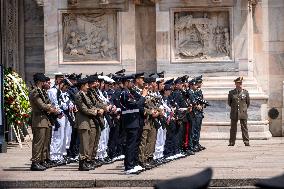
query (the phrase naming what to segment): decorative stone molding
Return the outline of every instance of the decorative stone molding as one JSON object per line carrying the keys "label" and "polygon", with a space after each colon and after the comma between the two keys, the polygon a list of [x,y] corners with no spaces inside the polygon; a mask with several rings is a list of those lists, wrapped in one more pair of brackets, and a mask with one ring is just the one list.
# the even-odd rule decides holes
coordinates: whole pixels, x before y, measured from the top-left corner
{"label": "decorative stone molding", "polygon": [[248,6],[250,11],[254,9],[260,0],[248,0]]}
{"label": "decorative stone molding", "polygon": [[1,17],[2,35],[2,62],[3,60],[5,66],[7,67],[11,67],[17,71],[19,73],[21,73],[21,68],[19,60],[19,9],[18,0],[10,0],[8,1],[3,1],[2,6],[3,4],[3,9],[4,13],[2,19]]}
{"label": "decorative stone molding", "polygon": [[207,10],[203,9],[195,9],[188,8],[184,9],[171,9],[171,36],[172,62],[203,62],[226,61],[232,61],[232,49],[231,45],[232,33],[232,29],[230,21],[231,19],[231,13],[230,9],[222,9],[224,8],[214,10],[210,9]]}
{"label": "decorative stone molding", "polygon": [[59,45],[60,56],[59,57],[59,64],[94,63],[120,63],[120,58],[119,39],[118,30],[119,24],[118,26],[117,12],[113,11],[99,11],[80,10],[76,11],[60,11],[60,16],[58,25],[60,34]]}

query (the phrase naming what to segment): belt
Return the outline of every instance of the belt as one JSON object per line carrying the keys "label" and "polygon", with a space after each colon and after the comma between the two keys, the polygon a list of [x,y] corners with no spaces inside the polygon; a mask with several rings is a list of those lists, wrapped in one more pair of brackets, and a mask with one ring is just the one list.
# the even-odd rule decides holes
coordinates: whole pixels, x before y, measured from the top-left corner
{"label": "belt", "polygon": [[138,113],[139,111],[139,109],[131,109],[133,110],[128,110],[122,111],[122,115],[127,114],[134,113]]}

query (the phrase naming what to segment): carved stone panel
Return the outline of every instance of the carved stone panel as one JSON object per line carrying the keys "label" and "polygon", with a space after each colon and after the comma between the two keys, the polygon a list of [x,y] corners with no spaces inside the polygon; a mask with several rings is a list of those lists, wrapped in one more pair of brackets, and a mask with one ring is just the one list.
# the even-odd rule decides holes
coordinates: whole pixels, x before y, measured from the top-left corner
{"label": "carved stone panel", "polygon": [[60,37],[60,63],[112,63],[119,62],[119,43],[118,31],[117,12],[113,11],[68,11],[61,11],[60,15],[61,19],[59,27]]}
{"label": "carved stone panel", "polygon": [[172,55],[172,62],[205,62],[228,61],[232,60],[232,45],[231,47],[232,36],[231,38],[232,31],[230,22],[231,18],[231,11],[228,9],[213,10],[209,9],[208,10],[194,9],[173,9],[171,12],[171,37],[172,45],[171,43]]}

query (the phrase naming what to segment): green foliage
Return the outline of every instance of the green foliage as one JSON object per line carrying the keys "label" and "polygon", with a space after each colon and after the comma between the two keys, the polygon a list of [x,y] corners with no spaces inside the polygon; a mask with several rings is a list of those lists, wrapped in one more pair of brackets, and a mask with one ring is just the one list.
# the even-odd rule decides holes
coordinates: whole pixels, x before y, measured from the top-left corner
{"label": "green foliage", "polygon": [[26,85],[26,84],[20,76],[10,68],[8,68],[4,70],[4,109],[7,121],[7,125],[24,126],[30,123],[31,115],[31,108],[28,96],[29,96],[29,91]]}

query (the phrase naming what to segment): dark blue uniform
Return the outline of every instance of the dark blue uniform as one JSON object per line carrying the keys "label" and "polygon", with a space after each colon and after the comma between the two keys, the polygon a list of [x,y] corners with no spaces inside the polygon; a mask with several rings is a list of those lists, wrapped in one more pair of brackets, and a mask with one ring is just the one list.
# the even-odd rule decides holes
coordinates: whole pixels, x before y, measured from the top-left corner
{"label": "dark blue uniform", "polygon": [[[112,125],[110,128],[108,146],[108,156],[112,159],[120,155],[122,155],[122,143],[120,135],[120,126],[121,128],[120,120],[119,115],[120,117],[120,111],[116,114],[111,116],[112,120]],[[111,104],[115,105],[117,108],[121,108],[120,101],[119,103],[121,90],[120,89],[116,90],[111,89],[107,91],[107,94]]]}
{"label": "dark blue uniform", "polygon": [[[188,121],[186,115],[186,113],[181,111],[177,110],[177,115],[178,119],[177,124],[177,128],[176,141],[175,143],[177,144],[176,148],[180,151],[178,152],[186,151],[187,145],[186,147],[184,143],[186,136],[186,129],[185,131],[186,124]],[[176,106],[177,109],[182,108],[188,108],[189,105],[187,104],[186,100],[183,95],[181,90],[174,90],[172,94],[172,98],[174,99]]]}
{"label": "dark blue uniform", "polygon": [[126,145],[125,158],[124,162],[125,168],[126,171],[132,169],[137,165],[138,147],[138,142],[140,137],[141,123],[144,122],[144,118],[141,116],[141,112],[144,108],[145,99],[143,96],[136,94],[131,93],[129,90],[124,88],[121,93],[120,100],[122,112],[121,118],[122,120],[122,124],[125,129],[126,133]]}
{"label": "dark blue uniform", "polygon": [[[200,133],[201,129],[202,121],[204,117],[203,112],[203,110],[194,110],[196,125],[194,132],[193,144],[194,146],[199,145]],[[194,91],[194,97],[197,98],[203,99],[203,94],[201,89],[197,89],[199,90]],[[197,104],[199,104],[198,102],[197,100]]]}
{"label": "dark blue uniform", "polygon": [[[79,137],[78,133],[77,128],[73,127],[76,125],[70,125],[72,126],[72,130],[70,144],[69,150],[67,150],[67,156],[74,158],[79,155]],[[77,87],[73,86],[72,86],[68,89],[67,93],[69,94],[71,100],[75,105],[75,101],[76,95],[79,91]]]}
{"label": "dark blue uniform", "polygon": [[[177,131],[176,123],[175,121],[170,119],[169,116],[173,116],[175,115],[170,115],[169,114],[168,119],[166,122],[166,126],[167,130],[166,137],[165,146],[164,155],[166,158],[172,156],[173,156],[179,153],[178,149],[176,148],[177,146],[177,142],[176,137],[175,139],[178,129]],[[170,108],[174,106],[174,101],[171,96],[167,97],[163,97],[163,100],[166,104]],[[174,113],[173,111],[172,113]]]}

